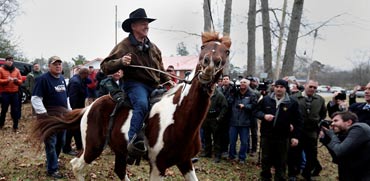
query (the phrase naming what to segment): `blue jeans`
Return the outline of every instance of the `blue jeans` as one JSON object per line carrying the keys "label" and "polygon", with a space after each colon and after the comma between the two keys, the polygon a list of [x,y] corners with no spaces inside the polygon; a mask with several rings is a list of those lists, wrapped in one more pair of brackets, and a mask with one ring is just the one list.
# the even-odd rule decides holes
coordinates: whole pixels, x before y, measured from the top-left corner
{"label": "blue jeans", "polygon": [[14,129],[18,129],[18,122],[21,116],[21,104],[18,92],[14,93],[10,93],[4,92],[2,94],[1,110],[0,123],[0,127],[4,126],[6,114],[8,110],[9,104],[11,107],[11,116],[13,120],[13,127]]}
{"label": "blue jeans", "polygon": [[58,165],[58,158],[63,147],[65,142],[65,131],[64,131],[53,134],[44,141],[45,146],[46,158],[47,159],[46,162],[47,171],[48,173],[52,173],[58,170],[59,166]]}
{"label": "blue jeans", "polygon": [[133,115],[131,119],[130,128],[128,133],[129,139],[130,141],[134,135],[140,131],[143,125],[144,119],[149,110],[149,99],[151,92],[155,89],[142,83],[133,81],[125,81],[124,85],[124,89],[128,96],[130,100],[133,107]]}
{"label": "blue jeans", "polygon": [[239,134],[240,138],[240,145],[239,156],[239,160],[244,161],[246,158],[246,153],[248,146],[249,131],[249,127],[231,126],[230,127],[229,131],[230,141],[229,158],[232,159],[236,158],[236,145],[238,137]]}

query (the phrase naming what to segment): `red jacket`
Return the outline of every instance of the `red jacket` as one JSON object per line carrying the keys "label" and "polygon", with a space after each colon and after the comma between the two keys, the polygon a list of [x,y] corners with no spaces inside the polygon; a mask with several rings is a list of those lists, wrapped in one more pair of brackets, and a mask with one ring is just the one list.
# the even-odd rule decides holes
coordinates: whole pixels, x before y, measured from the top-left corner
{"label": "red jacket", "polygon": [[[6,92],[11,93],[18,92],[19,88],[19,87],[22,83],[22,79],[20,71],[16,68],[11,72],[3,67],[0,67],[0,92]],[[9,80],[9,76],[10,77],[14,79],[16,78],[19,80],[17,81],[13,81]]]}
{"label": "red jacket", "polygon": [[96,89],[97,84],[96,75],[97,73],[95,71],[91,72],[88,76],[88,78],[92,79],[91,80],[91,83],[86,85],[88,86],[87,87],[90,89]]}

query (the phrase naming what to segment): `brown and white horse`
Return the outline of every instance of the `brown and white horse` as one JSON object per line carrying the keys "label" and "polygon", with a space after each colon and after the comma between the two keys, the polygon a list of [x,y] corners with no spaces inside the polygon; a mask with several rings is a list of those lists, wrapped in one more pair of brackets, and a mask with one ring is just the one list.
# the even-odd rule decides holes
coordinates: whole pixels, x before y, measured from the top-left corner
{"label": "brown and white horse", "polygon": [[[229,50],[232,41],[227,37],[219,37],[218,33],[212,32],[207,32],[202,34],[202,45],[198,63],[195,69],[189,77],[192,80],[190,85],[185,83],[181,83],[171,89],[164,95],[160,101],[154,104],[146,121],[145,135],[148,148],[148,155],[150,166],[150,180],[162,180],[165,174],[165,170],[170,167],[176,165],[184,176],[185,180],[198,180],[195,173],[191,160],[200,150],[200,141],[199,130],[208,110],[211,96],[217,81],[222,73],[223,67],[228,60]],[[83,143],[83,151],[75,158],[71,162],[74,174],[78,180],[84,180],[82,172],[85,165],[90,163],[98,157],[103,151],[106,137],[110,133],[109,145],[116,155],[115,160],[115,172],[120,179],[129,180],[126,173],[126,162],[127,154],[128,132],[132,115],[132,110],[126,107],[119,111],[113,123],[113,127],[112,132],[108,131],[109,117],[116,104],[108,96],[103,96],[95,101],[93,104],[83,109],[74,110],[69,113],[61,120],[50,120],[38,123],[34,130],[37,134],[39,139],[43,139],[56,130],[74,128],[80,120],[80,126]]]}

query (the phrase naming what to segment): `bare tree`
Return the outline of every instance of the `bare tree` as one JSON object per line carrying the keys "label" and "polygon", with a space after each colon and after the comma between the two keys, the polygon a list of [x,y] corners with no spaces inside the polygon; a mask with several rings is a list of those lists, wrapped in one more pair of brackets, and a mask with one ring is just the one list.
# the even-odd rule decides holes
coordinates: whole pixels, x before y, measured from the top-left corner
{"label": "bare tree", "polygon": [[212,0],[204,0],[203,6],[204,18],[204,31],[207,32],[211,31],[212,29],[212,24],[213,24],[210,7],[210,1]]}
{"label": "bare tree", "polygon": [[13,20],[16,16],[18,12],[19,8],[19,4],[17,0],[0,0],[0,30],[3,30],[4,28],[4,26],[13,21]]}
{"label": "bare tree", "polygon": [[262,17],[263,31],[263,36],[264,56],[264,72],[267,73],[268,77],[267,75],[268,80],[273,78],[272,71],[272,61],[271,42],[271,35],[270,26],[269,9],[268,0],[261,0]]}
{"label": "bare tree", "polygon": [[[232,0],[226,0],[225,4],[224,15],[223,36],[228,36],[230,35],[231,21],[232,4]],[[224,67],[223,73],[225,74],[229,74],[230,67],[230,63],[228,60]]]}
{"label": "bare tree", "polygon": [[303,9],[304,0],[294,0],[294,2],[290,24],[287,43],[286,46],[282,69],[282,77],[293,74],[294,61],[296,52],[296,48],[297,44],[299,31]]}
{"label": "bare tree", "polygon": [[255,75],[256,63],[256,50],[255,45],[256,39],[255,35],[256,29],[256,0],[250,0],[249,3],[248,22],[248,52],[247,59],[248,57],[247,64],[247,74],[250,75]]}
{"label": "bare tree", "polygon": [[275,74],[275,80],[279,79],[280,73],[280,69],[281,53],[282,49],[283,39],[285,28],[286,10],[287,4],[287,0],[284,0],[282,11],[282,17],[279,29],[278,46],[276,59]]}

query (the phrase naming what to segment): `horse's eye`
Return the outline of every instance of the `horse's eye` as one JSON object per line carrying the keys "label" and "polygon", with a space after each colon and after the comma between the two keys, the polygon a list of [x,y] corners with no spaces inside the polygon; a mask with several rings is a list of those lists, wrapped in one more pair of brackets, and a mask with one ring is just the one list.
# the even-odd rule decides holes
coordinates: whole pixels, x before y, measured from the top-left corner
{"label": "horse's eye", "polygon": [[226,55],[229,55],[230,53],[230,51],[228,50],[226,50]]}
{"label": "horse's eye", "polygon": [[203,44],[201,47],[201,49],[202,51],[205,47]]}

